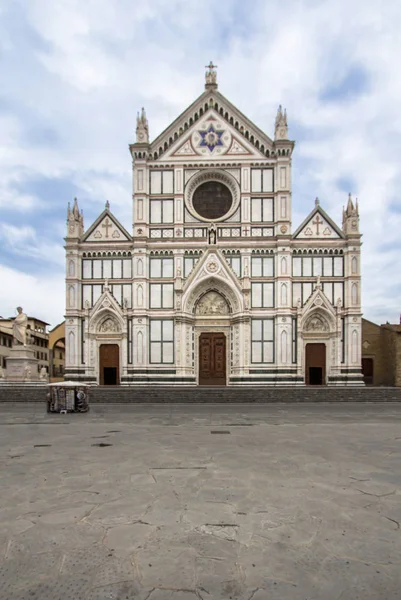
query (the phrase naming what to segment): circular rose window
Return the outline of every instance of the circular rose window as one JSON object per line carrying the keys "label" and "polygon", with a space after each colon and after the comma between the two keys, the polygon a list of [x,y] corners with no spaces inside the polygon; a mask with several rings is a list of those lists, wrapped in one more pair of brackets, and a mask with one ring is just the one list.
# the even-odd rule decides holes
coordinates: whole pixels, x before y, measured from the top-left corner
{"label": "circular rose window", "polygon": [[217,181],[212,180],[199,185],[193,193],[192,204],[194,209],[199,215],[205,219],[212,220],[219,219],[225,215],[232,207],[233,200],[231,192],[227,186]]}

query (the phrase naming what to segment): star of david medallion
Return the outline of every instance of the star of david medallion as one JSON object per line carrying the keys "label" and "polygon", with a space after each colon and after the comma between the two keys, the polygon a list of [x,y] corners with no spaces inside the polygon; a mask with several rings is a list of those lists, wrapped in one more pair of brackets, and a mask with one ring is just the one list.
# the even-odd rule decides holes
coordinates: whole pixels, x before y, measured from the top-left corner
{"label": "star of david medallion", "polygon": [[215,147],[220,146],[224,146],[222,139],[221,139],[224,132],[223,130],[216,130],[212,123],[207,130],[198,132],[202,138],[199,147],[207,147],[211,153]]}

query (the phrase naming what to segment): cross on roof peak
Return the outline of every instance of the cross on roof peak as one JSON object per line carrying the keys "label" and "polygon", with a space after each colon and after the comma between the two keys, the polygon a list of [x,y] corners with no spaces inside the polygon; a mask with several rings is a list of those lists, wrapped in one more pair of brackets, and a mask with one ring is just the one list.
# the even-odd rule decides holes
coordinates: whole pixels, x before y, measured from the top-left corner
{"label": "cross on roof peak", "polygon": [[205,66],[205,68],[209,70],[206,71],[205,77],[206,85],[205,83],[206,88],[211,88],[209,87],[217,88],[217,74],[216,70],[215,70],[218,66],[213,64],[213,61],[210,61],[209,65]]}

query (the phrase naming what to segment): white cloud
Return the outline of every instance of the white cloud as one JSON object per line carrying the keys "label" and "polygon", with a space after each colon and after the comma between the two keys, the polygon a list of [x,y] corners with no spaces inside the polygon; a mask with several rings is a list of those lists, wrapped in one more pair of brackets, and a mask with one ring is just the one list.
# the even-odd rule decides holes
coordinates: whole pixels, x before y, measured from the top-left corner
{"label": "white cloud", "polygon": [[17,306],[22,306],[24,310],[27,314],[41,319],[49,323],[53,327],[62,320],[64,310],[59,308],[65,306],[65,292],[64,283],[61,272],[60,277],[56,277],[52,274],[48,276],[44,275],[36,276],[18,270],[5,267],[0,264],[0,281],[7,283],[0,286],[0,304],[2,316],[6,318],[11,316],[15,316],[15,310]]}
{"label": "white cloud", "polygon": [[4,242],[4,245],[16,255],[20,256],[22,261],[25,256],[31,266],[32,259],[37,259],[40,261],[56,265],[60,267],[64,265],[65,261],[65,256],[62,244],[61,231],[59,231],[60,235],[60,242],[58,245],[53,243],[46,239],[46,234],[39,237],[35,229],[30,226],[22,226],[20,227],[8,224],[0,223],[0,242]]}
{"label": "white cloud", "polygon": [[[2,31],[3,65],[9,71],[3,94],[8,98],[8,109],[0,117],[0,205],[3,236],[22,237],[21,244],[11,244],[15,255],[28,252],[39,260],[61,264],[66,201],[71,198],[56,196],[50,203],[29,185],[30,180],[44,178],[70,180],[87,199],[81,206],[85,213],[102,210],[107,198],[129,231],[131,219],[131,161],[127,146],[134,138],[136,111],[146,105],[152,138],[156,136],[203,91],[203,67],[212,58],[217,62],[220,91],[271,136],[278,103],[288,108],[291,130],[301,132],[294,152],[294,216],[301,219],[312,209],[315,196],[319,196],[323,206],[339,224],[348,191],[359,197],[363,238],[364,306],[367,315],[382,321],[398,319],[401,283],[397,270],[400,218],[398,192],[401,127],[401,82],[396,70],[401,54],[401,38],[398,33],[401,3],[380,3],[375,0],[342,0],[271,2],[256,0],[248,5],[235,0],[219,3],[212,0],[190,2],[155,0],[139,3],[126,0],[86,2],[33,0],[28,3],[19,0],[31,34],[19,38],[10,25]],[[341,85],[351,70],[361,71],[366,82],[361,93],[324,98],[323,91]],[[57,223],[51,232],[60,231],[60,243],[55,253],[40,218],[53,210]],[[55,133],[52,143],[28,137],[31,123]],[[20,212],[22,224],[13,234],[14,221],[7,219],[11,206]],[[351,190],[341,190],[340,179],[354,182]],[[53,310],[53,301],[45,300],[49,311]],[[12,7],[4,13],[12,21]],[[29,238],[27,225],[36,233]]]}

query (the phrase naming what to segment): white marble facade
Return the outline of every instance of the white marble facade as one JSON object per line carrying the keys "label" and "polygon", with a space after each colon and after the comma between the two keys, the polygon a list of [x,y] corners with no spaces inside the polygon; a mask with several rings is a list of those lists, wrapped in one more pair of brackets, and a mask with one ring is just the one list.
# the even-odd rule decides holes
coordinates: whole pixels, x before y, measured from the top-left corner
{"label": "white marble facade", "polygon": [[205,92],[151,143],[144,109],[137,117],[136,143],[130,145],[133,170],[133,228],[129,233],[112,214],[109,204],[86,232],[77,202],[68,211],[66,249],[66,377],[101,383],[129,385],[196,385],[207,382],[209,363],[218,371],[219,383],[229,385],[304,385],[320,375],[322,385],[361,385],[361,309],[360,240],[358,207],[349,196],[341,228],[334,223],[316,200],[313,209],[298,228],[292,228],[291,160],[295,142],[288,139],[287,114],[278,108],[273,141],[218,92],[215,67],[207,67]]}

